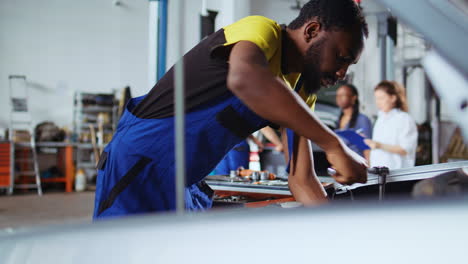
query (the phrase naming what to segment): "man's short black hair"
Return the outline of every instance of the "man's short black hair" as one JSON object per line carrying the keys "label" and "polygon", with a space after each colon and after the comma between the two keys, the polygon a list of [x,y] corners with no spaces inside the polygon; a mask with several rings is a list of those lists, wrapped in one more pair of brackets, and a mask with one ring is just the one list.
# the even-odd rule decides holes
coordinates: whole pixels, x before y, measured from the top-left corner
{"label": "man's short black hair", "polygon": [[301,8],[299,16],[288,25],[289,28],[294,29],[298,29],[313,18],[317,18],[319,23],[321,23],[325,30],[336,29],[350,30],[355,26],[359,26],[362,30],[363,34],[368,38],[368,26],[363,15],[360,7],[356,4],[354,0],[310,0]]}

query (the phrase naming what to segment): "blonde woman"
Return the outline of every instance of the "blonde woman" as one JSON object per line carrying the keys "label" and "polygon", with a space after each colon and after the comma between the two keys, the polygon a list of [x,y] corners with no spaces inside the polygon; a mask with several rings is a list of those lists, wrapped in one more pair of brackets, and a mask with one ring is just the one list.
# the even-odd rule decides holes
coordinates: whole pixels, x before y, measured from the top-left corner
{"label": "blonde woman", "polygon": [[378,84],[374,90],[376,104],[379,110],[378,118],[374,127],[372,140],[368,139],[365,142],[371,147],[370,160],[370,166],[385,166],[391,169],[395,169],[411,167],[415,166],[415,160],[418,134],[416,124],[412,117],[407,113],[408,109],[404,88],[396,82],[387,81],[383,81]]}

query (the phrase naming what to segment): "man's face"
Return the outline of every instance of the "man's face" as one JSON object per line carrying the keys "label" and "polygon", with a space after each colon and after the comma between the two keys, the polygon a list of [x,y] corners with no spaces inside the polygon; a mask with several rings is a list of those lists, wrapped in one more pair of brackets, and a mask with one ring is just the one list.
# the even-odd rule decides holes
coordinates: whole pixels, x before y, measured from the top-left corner
{"label": "man's face", "polygon": [[318,85],[324,87],[333,85],[339,80],[343,79],[346,75],[349,66],[358,62],[363,49],[363,37],[359,30],[348,31],[340,30],[331,30],[327,31],[321,30],[314,39],[311,41],[304,58],[304,69],[303,73],[306,82],[314,86]]}
{"label": "man's face", "polygon": [[352,94],[351,90],[346,86],[340,86],[342,87],[338,88],[336,95],[336,104],[342,109],[348,108],[353,106],[356,100],[356,96]]}

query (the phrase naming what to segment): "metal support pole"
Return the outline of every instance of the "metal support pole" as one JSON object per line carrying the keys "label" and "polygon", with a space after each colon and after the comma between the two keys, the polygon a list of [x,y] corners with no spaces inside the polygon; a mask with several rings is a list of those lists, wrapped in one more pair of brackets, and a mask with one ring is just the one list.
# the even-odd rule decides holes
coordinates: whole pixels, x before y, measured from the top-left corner
{"label": "metal support pole", "polygon": [[208,0],[202,0],[201,16],[208,16],[207,1]]}
{"label": "metal support pole", "polygon": [[380,72],[381,80],[387,80],[387,45],[386,36],[380,38],[380,51],[381,55]]}
{"label": "metal support pole", "polygon": [[431,109],[431,117],[432,139],[432,163],[435,164],[440,163],[440,156],[439,158],[440,152],[440,144],[441,128],[440,124],[441,116],[441,110],[440,99],[435,96],[432,88],[431,90],[432,100],[430,101]]}
{"label": "metal support pole", "polygon": [[380,74],[381,80],[387,80],[387,36],[388,32],[387,23],[387,19],[388,17],[386,13],[379,13],[377,17],[378,19],[378,38],[380,46],[380,54],[381,59],[380,66]]}
{"label": "metal support pole", "polygon": [[407,87],[408,77],[408,68],[407,66],[403,66],[402,70],[403,86],[406,87]]}
{"label": "metal support pole", "polygon": [[385,197],[385,189],[386,179],[386,175],[379,175],[379,201],[383,201]]}
{"label": "metal support pole", "polygon": [[[162,78],[162,77],[166,72],[166,67],[167,45],[167,36],[168,14],[168,0],[159,0],[159,6],[158,10],[159,14],[158,29],[158,64],[157,68],[158,72],[158,80]],[[176,21],[180,24],[180,19],[184,17],[182,13]],[[177,27],[181,29],[183,27]]]}
{"label": "metal support pole", "polygon": [[185,152],[185,106],[184,83],[183,53],[184,33],[184,25],[183,21],[184,15],[184,11],[183,0],[173,0],[174,8],[176,11],[176,19],[173,20],[176,24],[177,34],[176,49],[177,56],[181,59],[176,63],[174,72],[175,78],[175,152],[176,174],[175,183],[176,181],[176,210],[178,214],[183,214],[185,210]]}
{"label": "metal support pole", "polygon": [[386,75],[385,77],[389,80],[394,80],[395,78],[395,67],[394,58],[395,48],[395,44],[392,38],[388,36],[388,37],[385,38],[387,43],[385,47],[386,51],[386,57],[385,62],[386,60],[386,66],[385,71],[386,69]]}
{"label": "metal support pole", "polygon": [[157,82],[158,78],[158,68],[159,60],[158,55],[159,49],[158,45],[159,41],[158,42],[159,34],[159,1],[155,0],[149,0],[149,16],[148,25],[149,33],[148,31],[149,41],[149,45],[148,56],[149,60],[148,67],[149,72],[148,79],[148,87],[153,87],[156,82]]}
{"label": "metal support pole", "polygon": [[389,173],[389,169],[386,167],[374,167],[368,169],[368,173],[374,174],[378,176],[379,194],[379,201],[383,201],[385,198],[385,188],[387,180],[387,177]]}

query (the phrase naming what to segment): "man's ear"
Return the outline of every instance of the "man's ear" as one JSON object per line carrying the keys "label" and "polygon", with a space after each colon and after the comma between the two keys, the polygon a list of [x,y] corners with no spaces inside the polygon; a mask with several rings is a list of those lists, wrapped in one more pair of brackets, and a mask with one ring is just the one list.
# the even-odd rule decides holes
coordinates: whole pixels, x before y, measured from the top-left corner
{"label": "man's ear", "polygon": [[319,33],[322,29],[322,25],[318,22],[314,20],[307,22],[304,28],[304,38],[306,42],[310,42],[313,39],[317,37]]}

